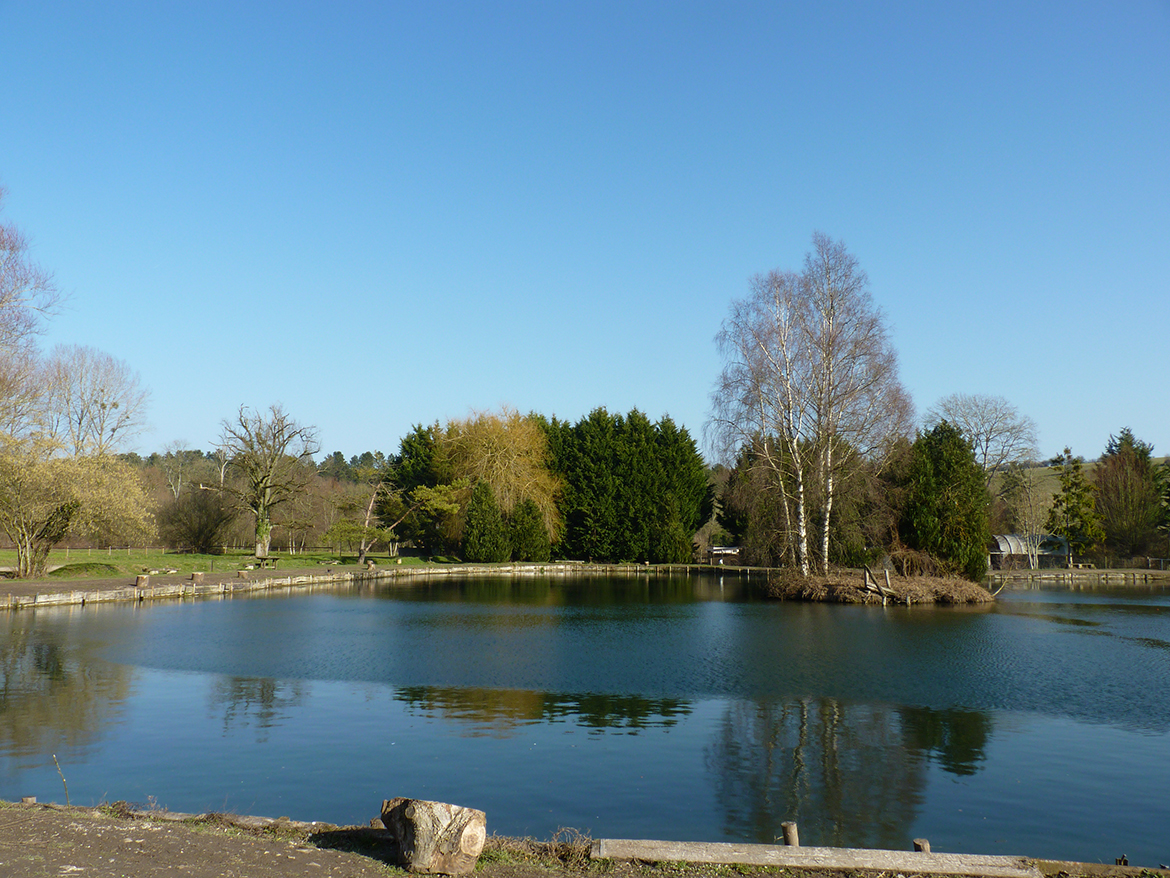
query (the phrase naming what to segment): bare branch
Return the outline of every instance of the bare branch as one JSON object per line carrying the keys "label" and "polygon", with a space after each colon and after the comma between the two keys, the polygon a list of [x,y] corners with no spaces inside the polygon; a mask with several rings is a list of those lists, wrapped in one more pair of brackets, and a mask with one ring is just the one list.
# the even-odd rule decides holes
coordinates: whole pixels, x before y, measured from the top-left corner
{"label": "bare branch", "polygon": [[242,507],[253,513],[256,519],[256,552],[259,557],[267,556],[271,538],[271,510],[303,491],[315,470],[312,458],[319,450],[316,428],[299,424],[287,414],[279,404],[273,404],[267,414],[241,406],[235,422],[224,420],[221,425],[221,446],[230,459],[230,464],[240,475],[239,485],[225,483],[224,488],[235,496]]}
{"label": "bare branch", "polygon": [[[55,311],[60,301],[60,294],[51,274],[29,259],[27,241],[19,228],[7,223],[0,223],[0,353],[9,353],[31,346],[33,337],[40,332],[43,318]],[[3,200],[4,190],[0,187],[0,204]]]}
{"label": "bare branch", "polygon": [[987,483],[990,487],[993,475],[1011,463],[1030,460],[1036,456],[1037,442],[1037,426],[1031,418],[1020,414],[1014,405],[1001,396],[956,393],[939,400],[926,414],[925,425],[928,429],[945,420],[954,425],[973,446],[977,460],[984,470]]}
{"label": "bare branch", "polygon": [[145,412],[149,395],[139,384],[139,376],[124,362],[89,346],[57,346],[43,366],[42,378],[45,395],[45,432],[60,441],[68,452],[77,455],[106,455],[125,447],[125,443],[139,433],[145,424]]}

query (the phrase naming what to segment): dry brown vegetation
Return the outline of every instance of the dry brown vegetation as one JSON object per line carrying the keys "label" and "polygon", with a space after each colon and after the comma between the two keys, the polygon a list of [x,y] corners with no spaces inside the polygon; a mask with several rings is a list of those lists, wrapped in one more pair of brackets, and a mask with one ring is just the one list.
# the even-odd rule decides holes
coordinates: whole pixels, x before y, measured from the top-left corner
{"label": "dry brown vegetation", "polygon": [[[842,603],[883,603],[883,596],[871,586],[866,587],[863,570],[834,571],[827,575],[802,576],[795,569],[773,572],[764,588],[765,595],[774,599]],[[954,577],[890,575],[887,602],[898,604],[977,604],[994,602],[994,596],[983,586],[965,579]],[[882,572],[878,571],[881,588],[886,589],[886,579]]]}

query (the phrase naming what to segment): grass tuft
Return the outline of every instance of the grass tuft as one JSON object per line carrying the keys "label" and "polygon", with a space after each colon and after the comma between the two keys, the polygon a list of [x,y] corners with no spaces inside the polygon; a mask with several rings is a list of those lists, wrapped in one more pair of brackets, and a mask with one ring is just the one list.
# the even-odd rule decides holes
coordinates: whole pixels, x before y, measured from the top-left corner
{"label": "grass tuft", "polygon": [[64,565],[50,572],[47,577],[54,579],[75,579],[117,576],[122,572],[117,565],[100,562],[89,562]]}

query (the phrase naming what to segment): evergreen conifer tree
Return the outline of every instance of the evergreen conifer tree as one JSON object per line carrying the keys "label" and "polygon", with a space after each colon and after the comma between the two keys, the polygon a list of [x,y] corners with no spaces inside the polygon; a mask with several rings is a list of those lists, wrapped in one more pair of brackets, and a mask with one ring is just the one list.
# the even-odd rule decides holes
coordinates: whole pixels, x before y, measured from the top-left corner
{"label": "evergreen conifer tree", "polygon": [[510,519],[509,526],[513,559],[517,561],[526,561],[543,562],[548,561],[551,555],[550,540],[539,509],[531,499],[526,499],[519,504]]}
{"label": "evergreen conifer tree", "polygon": [[511,548],[507,530],[491,487],[482,480],[474,488],[467,509],[464,533],[463,554],[466,561],[480,563],[494,563],[507,561],[511,556]]}
{"label": "evergreen conifer tree", "polygon": [[912,458],[907,475],[906,498],[899,529],[901,538],[907,546],[927,553],[947,567],[977,582],[986,574],[990,533],[988,512],[989,497],[982,469],[977,462],[971,445],[956,427],[943,420],[928,433],[920,434],[912,446]]}
{"label": "evergreen conifer tree", "polygon": [[1104,540],[1104,533],[1097,518],[1095,490],[1083,471],[1083,458],[1072,455],[1071,450],[1066,447],[1062,456],[1054,460],[1052,469],[1059,474],[1060,489],[1054,498],[1046,524],[1047,531],[1067,539],[1070,567],[1074,555],[1083,555]]}

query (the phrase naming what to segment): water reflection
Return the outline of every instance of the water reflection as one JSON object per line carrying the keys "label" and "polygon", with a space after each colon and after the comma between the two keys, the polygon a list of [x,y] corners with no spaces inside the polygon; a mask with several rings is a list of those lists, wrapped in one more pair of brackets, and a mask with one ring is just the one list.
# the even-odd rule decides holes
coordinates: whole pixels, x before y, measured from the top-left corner
{"label": "water reflection", "polygon": [[363,587],[353,593],[355,597],[373,595],[382,599],[452,603],[514,604],[553,607],[605,607],[653,604],[684,604],[715,600],[743,600],[751,594],[747,581],[742,577],[685,576],[664,576],[647,573],[607,577],[585,576],[529,576],[477,578],[461,578],[457,580],[428,580],[404,589],[401,585],[386,583]]}
{"label": "water reflection", "polygon": [[794,819],[801,827],[804,844],[905,849],[907,829],[914,823],[923,802],[929,757],[935,756],[944,769],[960,776],[974,773],[983,759],[991,727],[990,716],[982,712],[888,707],[875,704],[847,704],[831,698],[807,698],[781,702],[730,701],[706,753],[726,836],[767,843],[782,837],[782,822]]}
{"label": "water reflection", "polygon": [[90,744],[122,710],[131,690],[131,670],[123,666],[89,662],[55,626],[34,625],[35,617],[10,615],[0,646],[0,751],[20,757],[43,756],[49,749]]}
{"label": "water reflection", "polygon": [[259,677],[219,676],[213,681],[209,696],[210,709],[213,715],[223,714],[222,728],[225,735],[234,728],[255,727],[257,744],[266,742],[272,728],[305,705],[309,688],[305,682],[297,680],[290,681]]}
{"label": "water reflection", "polygon": [[520,727],[535,723],[572,722],[593,732],[622,731],[632,734],[651,728],[669,728],[691,713],[693,707],[687,700],[597,693],[569,694],[524,690],[505,690],[445,687],[412,686],[396,688],[395,697],[413,710],[429,716],[437,715],[468,725],[470,735],[490,734],[507,737]]}
{"label": "water reflection", "polygon": [[991,714],[980,711],[950,709],[938,710],[921,707],[901,707],[898,712],[905,735],[905,745],[920,751],[936,761],[946,771],[957,776],[974,775],[984,761],[987,746],[992,730]]}

